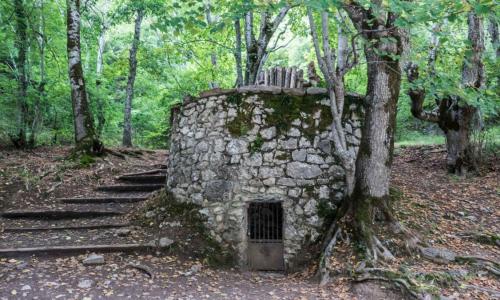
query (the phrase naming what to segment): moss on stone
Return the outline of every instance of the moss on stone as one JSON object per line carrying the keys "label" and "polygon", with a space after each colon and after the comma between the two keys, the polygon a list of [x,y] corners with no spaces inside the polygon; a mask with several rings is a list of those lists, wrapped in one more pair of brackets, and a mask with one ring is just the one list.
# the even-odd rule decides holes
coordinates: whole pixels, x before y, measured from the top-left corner
{"label": "moss on stone", "polygon": [[319,217],[324,219],[325,220],[332,220],[335,216],[336,211],[336,207],[330,202],[326,200],[321,200],[318,202],[317,209],[318,215]]}
{"label": "moss on stone", "polygon": [[291,154],[288,152],[284,152],[278,155],[276,155],[275,159],[280,160],[284,160],[286,161],[291,160]]}
{"label": "moss on stone", "polygon": [[263,144],[264,144],[264,140],[260,134],[257,134],[257,136],[255,140],[250,144],[250,153],[254,153],[260,151]]}
{"label": "moss on stone", "polygon": [[[259,99],[263,101],[265,108],[274,110],[266,115],[266,122],[268,126],[276,126],[278,135],[284,135],[291,129],[293,121],[298,119],[305,123],[307,128],[301,129],[303,135],[307,138],[312,141],[319,132],[327,130],[331,124],[333,119],[329,107],[321,104],[320,101],[326,97],[324,95],[294,96],[286,94],[275,95],[269,94],[259,94]],[[236,105],[238,112],[235,118],[227,123],[226,127],[233,136],[241,136],[246,134],[252,126],[252,113],[253,105],[243,101],[243,95],[236,93],[227,96],[227,103]],[[320,110],[320,120],[318,125],[316,125],[312,115]],[[302,113],[308,114],[306,118],[303,117]]]}

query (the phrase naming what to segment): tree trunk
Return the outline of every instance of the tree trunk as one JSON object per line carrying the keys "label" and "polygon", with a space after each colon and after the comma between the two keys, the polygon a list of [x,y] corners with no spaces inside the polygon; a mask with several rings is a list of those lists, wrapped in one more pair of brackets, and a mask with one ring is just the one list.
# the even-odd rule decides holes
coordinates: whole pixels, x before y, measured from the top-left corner
{"label": "tree trunk", "polygon": [[[459,97],[449,97],[441,100],[440,107],[440,114],[441,116],[439,124],[446,136],[447,152],[447,166],[448,172],[463,175],[469,170],[475,168],[472,146],[470,139],[473,130],[481,129],[479,112],[478,108],[468,104],[459,104]],[[465,88],[480,89],[484,87],[485,79],[485,75],[484,66],[482,62],[482,56],[484,52],[484,35],[483,20],[473,12],[469,12],[468,17],[468,39],[470,43],[471,50],[471,54],[465,57],[462,69],[462,86]]]}
{"label": "tree trunk", "polygon": [[[213,68],[212,71],[212,80],[213,81],[209,82],[209,87],[210,89],[217,88],[219,87],[218,83],[215,80],[215,75],[217,72],[217,57],[215,52],[211,52],[213,53],[210,53],[211,63]],[[211,10],[211,6],[209,2],[206,5],[205,14],[206,12],[206,19],[208,26],[212,26],[213,22],[212,19]]]}
{"label": "tree trunk", "polygon": [[123,139],[122,144],[126,147],[132,147],[132,133],[131,116],[132,102],[134,94],[134,84],[136,75],[137,67],[137,60],[136,56],[138,48],[140,41],[140,37],[141,25],[144,14],[144,10],[137,10],[137,16],[135,22],[135,27],[133,41],[132,46],[130,50],[129,65],[129,73],[127,86],[126,91],[126,97],[124,113],[124,124]]}
{"label": "tree trunk", "polygon": [[[472,145],[470,141],[470,137],[473,131],[482,129],[480,113],[478,108],[461,101],[458,96],[451,95],[437,100],[439,106],[434,111],[428,112],[423,110],[423,104],[425,97],[425,91],[421,88],[411,88],[408,93],[412,101],[412,113],[416,118],[437,123],[445,134],[447,150],[447,159],[446,161],[448,172],[463,176],[468,170],[477,168],[474,161]],[[468,39],[470,43],[470,55],[465,57],[462,69],[462,87],[468,89],[480,89],[484,87],[485,78],[484,67],[482,60],[482,56],[484,52],[484,33],[482,19],[472,12],[468,13]],[[436,59],[437,38],[433,37],[431,51],[429,55],[430,74],[433,76],[433,65]],[[414,82],[418,77],[418,68],[412,63],[406,70],[410,82]]]}
{"label": "tree trunk", "polygon": [[[344,7],[357,30],[370,44],[364,47],[365,56],[367,64],[367,90],[365,102],[365,116],[362,129],[362,135],[358,155],[356,161],[354,190],[349,200],[343,202],[347,207],[351,227],[354,232],[354,237],[361,246],[365,247],[367,258],[375,260],[379,257],[389,260],[394,258],[378,239],[373,231],[375,216],[382,215],[387,222],[395,222],[389,197],[390,174],[394,147],[394,136],[396,121],[397,103],[399,96],[401,80],[400,63],[399,59],[404,49],[405,32],[396,26],[397,15],[390,12],[378,12],[374,14],[373,8],[366,9],[357,3],[344,5]],[[372,5],[376,7],[378,4],[374,1]]]}
{"label": "tree trunk", "polygon": [[236,85],[238,87],[242,85],[243,85],[242,61],[242,54],[241,56],[242,46],[241,29],[240,20],[241,19],[237,18],[234,23],[236,39],[236,45],[234,55],[236,63],[236,73],[237,77],[235,86]]}
{"label": "tree trunk", "polygon": [[38,90],[38,96],[35,101],[34,106],[34,114],[31,128],[31,132],[29,142],[30,147],[34,147],[36,144],[36,137],[41,121],[41,106],[44,101],[45,95],[45,86],[46,82],[45,65],[45,25],[44,4],[44,0],[39,0],[40,18],[39,31],[39,35],[37,39],[38,43],[39,53],[40,59],[39,63],[40,71],[40,79],[37,90]]}
{"label": "tree trunk", "polygon": [[365,109],[365,119],[362,130],[362,136],[356,164],[355,187],[351,201],[353,210],[355,230],[359,239],[371,245],[373,241],[372,223],[376,210],[380,210],[389,222],[393,220],[389,200],[389,193],[390,173],[392,162],[397,101],[398,101],[401,79],[401,75],[399,71],[399,60],[377,54],[386,51],[398,55],[401,49],[395,42],[382,42],[378,40],[379,45],[376,49],[365,47],[365,54],[367,63],[368,81]]}
{"label": "tree trunk", "polygon": [[98,139],[95,133],[91,112],[89,109],[81,59],[80,32],[80,0],[67,0],[67,47],[68,57],[69,75],[71,90],[72,106],[73,110],[76,150],[89,153],[102,153],[103,149],[102,143]]}
{"label": "tree trunk", "polygon": [[97,117],[97,135],[101,136],[103,131],[106,119],[105,118],[104,105],[102,97],[100,94],[101,80],[102,71],[103,65],[103,54],[105,46],[106,41],[105,40],[105,36],[107,27],[103,24],[98,40],[98,47],[96,63],[96,95]]}
{"label": "tree trunk", "polygon": [[18,108],[16,126],[16,133],[11,138],[11,139],[16,148],[23,148],[27,146],[26,135],[27,116],[28,112],[27,99],[28,79],[27,68],[27,49],[28,45],[27,28],[27,22],[26,13],[23,0],[15,0],[16,32],[17,37],[16,46],[18,53],[16,62],[18,73],[18,84],[17,107]]}
{"label": "tree trunk", "polygon": [[459,175],[463,175],[471,166],[471,147],[469,138],[473,128],[474,117],[477,113],[477,109],[469,105],[459,105],[458,101],[459,101],[458,97],[451,96],[441,100],[439,110],[440,116],[438,124],[444,132],[446,137],[447,159],[447,164],[448,172]]}
{"label": "tree trunk", "polygon": [[495,16],[494,15],[489,17],[488,29],[490,36],[491,42],[494,50],[495,50],[497,60],[500,56],[500,47],[499,34],[498,23]]}

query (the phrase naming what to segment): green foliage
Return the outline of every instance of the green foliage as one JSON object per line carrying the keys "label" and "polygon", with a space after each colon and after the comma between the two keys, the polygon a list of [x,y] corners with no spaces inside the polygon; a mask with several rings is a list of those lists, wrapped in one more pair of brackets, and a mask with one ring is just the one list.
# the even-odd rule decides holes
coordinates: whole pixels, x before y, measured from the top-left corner
{"label": "green foliage", "polygon": [[94,157],[88,154],[84,154],[79,157],[79,163],[82,168],[86,168],[90,166],[95,163],[95,161]]}
{"label": "green foliage", "polygon": [[254,153],[260,151],[261,148],[264,143],[264,140],[260,134],[261,133],[259,133],[256,138],[250,145],[250,153]]}
{"label": "green foliage", "polygon": [[[138,55],[138,67],[132,113],[133,143],[139,147],[168,148],[169,108],[188,94],[194,95],[208,88],[209,82],[217,82],[221,88],[235,87],[235,38],[234,21],[250,9],[254,10],[256,36],[262,10],[274,15],[286,2],[238,1],[216,0],[208,2],[198,0],[178,1],[146,0],[94,0],[82,5],[81,43],[84,74],[92,111],[96,120],[98,103],[102,101],[106,120],[101,138],[107,147],[120,144],[123,127],[123,109],[134,18],[138,10],[144,10],[145,16]],[[486,51],[483,59],[486,72],[486,87],[480,90],[464,89],[460,86],[460,76],[463,57],[472,53],[467,40],[466,13],[472,9],[485,18],[496,11],[494,1],[425,0],[420,2],[389,0],[382,3],[399,16],[396,25],[408,28],[411,34],[411,47],[406,59],[419,63],[422,80],[416,83],[427,90],[426,108],[433,108],[435,96],[458,95],[465,102],[480,107],[487,127],[494,127],[500,119],[499,72],[500,68],[495,49],[489,41],[489,35],[485,37]],[[37,145],[70,144],[74,142],[70,93],[67,71],[65,1],[45,1],[25,0],[28,22],[28,63],[29,82],[27,102],[28,123],[32,124],[37,110],[40,116],[39,128],[28,129],[28,135],[33,131],[37,134]],[[353,34],[355,30],[349,20],[338,23],[333,16],[343,1],[307,0],[292,8],[270,43],[271,52],[263,68],[279,65],[296,66],[305,70],[309,61],[316,61],[305,13],[306,5],[318,9],[327,9],[332,13],[330,39],[334,49],[338,26],[343,26],[357,45],[360,63],[345,76],[346,90],[362,94],[366,92],[367,66],[361,51],[369,42]],[[17,55],[14,10],[12,2],[4,1],[0,3],[0,144],[9,144],[9,135],[15,132],[19,109],[16,103],[18,92],[17,71],[14,63]],[[410,113],[410,101],[406,93],[410,85],[404,81],[401,87],[397,121],[397,141],[401,143],[429,142],[429,135],[441,135],[439,129],[417,120]],[[286,123],[296,117],[299,110],[311,111],[307,102],[283,99],[268,103],[279,111],[272,119],[282,131],[287,129]],[[436,79],[429,79],[426,68],[431,25],[442,22]],[[99,79],[96,70],[98,38],[106,27],[103,72]],[[247,115],[239,114],[237,120],[230,125],[231,134],[242,135],[249,131]],[[42,34],[46,43],[44,73],[44,92],[38,91],[42,76],[41,55],[39,43]],[[209,6],[214,21],[209,26],[205,14]],[[362,0],[364,5],[378,11],[372,1]],[[288,104],[292,103],[291,112],[280,115]],[[217,64],[211,62],[211,55],[216,56]],[[246,54],[243,35],[243,61]]]}

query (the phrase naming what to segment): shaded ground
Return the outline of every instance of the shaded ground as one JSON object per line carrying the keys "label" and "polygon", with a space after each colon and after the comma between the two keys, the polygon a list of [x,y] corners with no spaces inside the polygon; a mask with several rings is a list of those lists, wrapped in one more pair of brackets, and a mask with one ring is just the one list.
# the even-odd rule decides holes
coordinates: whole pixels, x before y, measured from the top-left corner
{"label": "shaded ground", "polygon": [[[380,282],[367,282],[361,285],[353,285],[344,273],[335,277],[330,285],[322,288],[310,280],[312,267],[302,273],[283,275],[277,274],[242,272],[232,269],[212,269],[195,257],[199,240],[183,231],[174,222],[161,234],[170,234],[178,246],[166,253],[136,254],[105,254],[106,264],[101,266],[83,266],[81,260],[86,256],[47,256],[12,258],[0,258],[0,299],[131,299],[375,299],[402,299],[401,294],[384,287]],[[492,165],[483,177],[468,179],[456,178],[445,173],[444,154],[439,148],[398,149],[393,172],[393,185],[401,194],[396,205],[398,216],[409,227],[420,234],[425,241],[436,247],[447,247],[461,254],[480,255],[498,261],[500,254],[498,246],[484,244],[469,236],[471,232],[499,234],[499,189],[498,162]],[[63,168],[63,158],[68,152],[63,148],[37,149],[34,153],[0,151],[0,198],[5,208],[22,208],[32,206],[53,206],[56,197],[84,195],[95,185],[111,181],[116,174],[148,169],[163,162],[164,152],[146,153],[141,157],[129,157],[125,160],[111,156],[99,160],[90,167]],[[402,270],[407,273],[424,275],[441,273],[454,274],[450,280],[426,278],[421,281],[452,299],[497,299],[500,286],[498,279],[483,270],[458,264],[440,265],[404,255],[402,251],[394,251],[400,254],[397,262],[386,267]],[[4,243],[18,243],[29,239],[42,242],[51,238],[54,233],[16,235],[12,233],[0,233]],[[89,240],[94,237],[72,232],[58,232],[60,236],[69,236],[68,243],[75,239]],[[137,261],[152,271],[154,278],[150,278],[145,272],[126,266]],[[111,232],[98,238],[115,238]],[[343,250],[341,246],[337,251],[340,255]],[[62,180],[60,186],[52,187]]]}

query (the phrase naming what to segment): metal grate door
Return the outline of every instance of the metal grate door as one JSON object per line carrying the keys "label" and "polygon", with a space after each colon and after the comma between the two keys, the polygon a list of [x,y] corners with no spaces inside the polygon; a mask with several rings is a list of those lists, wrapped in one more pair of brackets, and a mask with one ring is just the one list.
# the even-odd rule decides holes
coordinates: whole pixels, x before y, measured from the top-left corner
{"label": "metal grate door", "polygon": [[249,244],[248,245],[248,260],[250,268],[256,270],[284,270],[283,251],[283,210],[280,202],[265,202],[261,203],[257,202],[255,203],[250,203],[248,209],[248,229],[247,231]]}

